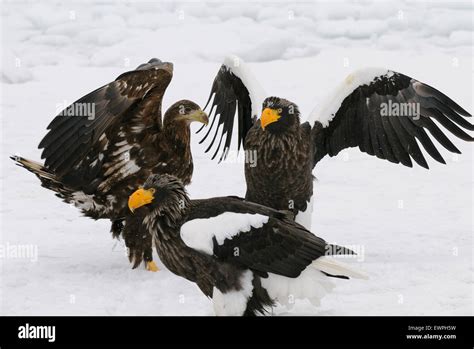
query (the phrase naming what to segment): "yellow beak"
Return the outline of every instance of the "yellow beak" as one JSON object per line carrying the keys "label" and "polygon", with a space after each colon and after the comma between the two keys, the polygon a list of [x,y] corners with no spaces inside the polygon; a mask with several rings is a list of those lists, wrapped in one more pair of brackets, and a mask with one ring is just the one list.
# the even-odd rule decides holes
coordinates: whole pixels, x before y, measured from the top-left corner
{"label": "yellow beak", "polygon": [[131,212],[133,212],[138,208],[142,206],[146,205],[152,202],[154,198],[153,193],[154,195],[154,189],[150,189],[148,190],[141,188],[137,190],[134,193],[129,196],[128,205],[129,208]]}
{"label": "yellow beak", "polygon": [[270,124],[275,122],[278,121],[281,116],[279,115],[278,111],[270,108],[265,108],[262,113],[261,115],[261,119],[260,120],[262,129],[265,130],[265,127]]}
{"label": "yellow beak", "polygon": [[208,115],[203,111],[202,110],[198,110],[193,112],[187,116],[187,119],[191,121],[195,121],[200,122],[206,125],[208,125],[209,119],[208,120]]}

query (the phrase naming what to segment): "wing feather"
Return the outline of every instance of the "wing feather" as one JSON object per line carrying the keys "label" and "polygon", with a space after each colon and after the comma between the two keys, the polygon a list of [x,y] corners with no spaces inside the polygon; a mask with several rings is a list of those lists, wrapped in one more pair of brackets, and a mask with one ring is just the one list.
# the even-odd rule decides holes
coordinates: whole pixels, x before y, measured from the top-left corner
{"label": "wing feather", "polygon": [[[263,90],[241,58],[233,56],[226,58],[215,77],[205,109],[210,105],[209,115],[212,121],[200,143],[205,142],[209,135],[214,132],[206,152],[215,147],[212,159],[214,159],[221,150],[222,153],[218,161],[225,159],[232,145],[232,139],[237,137],[237,150],[244,146],[244,141],[247,133],[254,123],[261,109],[263,101],[266,96]],[[234,135],[234,122],[237,121],[237,135]],[[217,146],[215,142],[220,131],[220,137]],[[199,133],[203,128],[198,130]],[[217,125],[214,130],[215,123]]]}
{"label": "wing feather", "polygon": [[[331,250],[326,242],[313,234],[297,223],[287,217],[285,213],[235,197],[223,197],[203,200],[193,200],[184,224],[181,229],[181,236],[186,244],[190,247],[212,255],[220,260],[257,271],[261,275],[271,273],[294,278],[300,275],[303,270],[315,260],[322,256],[330,254]],[[354,254],[350,250],[338,247],[337,254]],[[223,224],[225,215],[229,224]]]}
{"label": "wing feather", "polygon": [[[328,100],[327,104],[320,106],[311,113],[309,120],[313,125],[312,133],[315,150],[314,165],[327,155],[335,156],[343,149],[356,146],[362,151],[379,158],[412,167],[412,159],[423,168],[430,168],[418,143],[432,158],[441,163],[446,163],[430,137],[426,132],[427,129],[432,137],[450,152],[461,153],[445,134],[446,130],[461,140],[472,142],[474,138],[464,130],[473,131],[474,127],[466,118],[472,116],[450,98],[434,88],[403,74],[383,69],[366,69],[350,75]],[[433,120],[437,121],[444,129],[439,128]]]}
{"label": "wing feather", "polygon": [[[114,127],[124,121],[124,118],[131,118],[141,113],[141,108],[150,108],[151,103],[161,112],[161,104],[163,95],[172,77],[172,64],[162,62],[156,59],[152,59],[147,63],[130,72],[123,73],[114,81],[93,91],[75,102],[54,118],[48,127],[49,131],[40,143],[38,148],[43,148],[42,156],[45,160],[45,166],[50,170],[61,176],[69,172],[94,151],[99,153],[100,149],[96,146],[100,137],[109,129]],[[142,122],[152,124],[158,129],[161,129],[161,117],[152,117],[147,113],[143,113]],[[93,111],[84,115],[84,110]],[[95,156],[89,156],[91,160]],[[133,110],[133,115],[129,114]]]}

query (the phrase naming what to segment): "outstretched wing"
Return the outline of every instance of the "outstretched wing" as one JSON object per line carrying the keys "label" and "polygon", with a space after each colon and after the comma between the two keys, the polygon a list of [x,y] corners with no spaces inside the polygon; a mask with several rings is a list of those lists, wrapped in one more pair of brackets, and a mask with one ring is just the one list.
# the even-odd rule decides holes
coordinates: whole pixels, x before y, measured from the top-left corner
{"label": "outstretched wing", "polygon": [[218,72],[213,83],[209,98],[204,109],[211,103],[208,115],[212,118],[212,122],[205,135],[199,143],[203,143],[213,132],[213,135],[206,152],[212,149],[218,137],[218,139],[212,159],[218,154],[224,140],[221,157],[220,160],[225,159],[229,149],[230,149],[233,135],[235,118],[237,116],[238,133],[237,146],[238,151],[243,144],[248,131],[252,126],[261,111],[262,104],[265,97],[265,93],[252,74],[249,69],[241,59],[235,56],[229,56],[225,60]]}
{"label": "outstretched wing", "polygon": [[254,270],[264,276],[270,273],[291,277],[296,277],[310,264],[315,260],[336,250],[338,254],[352,254],[353,252],[345,248],[334,249],[323,240],[290,219],[286,219],[284,212],[274,210],[264,206],[248,202],[238,198],[228,197],[193,201],[187,220],[181,227],[181,237],[187,246],[205,253],[212,255],[221,260]]}
{"label": "outstretched wing", "polygon": [[315,109],[307,120],[313,125],[312,134],[315,147],[314,165],[326,155],[335,156],[343,149],[358,146],[361,151],[382,159],[412,167],[412,159],[422,167],[429,168],[417,142],[438,162],[446,163],[426,132],[426,130],[444,147],[452,153],[461,153],[436,124],[434,120],[457,137],[466,141],[473,141],[472,137],[462,129],[473,131],[474,126],[465,119],[471,115],[446,95],[434,88],[403,74],[384,69],[365,69],[349,75],[343,83],[324,105]]}
{"label": "outstretched wing", "polygon": [[78,100],[61,112],[48,126],[49,131],[40,143],[38,148],[44,148],[42,156],[45,160],[45,167],[59,176],[72,172],[73,168],[88,156],[92,164],[96,160],[99,154],[107,150],[108,142],[102,142],[105,132],[109,129],[123,121],[124,117],[135,117],[140,119],[141,129],[152,128],[158,132],[161,128],[161,105],[163,94],[171,80],[173,67],[171,63],[164,63],[157,59],[152,59],[147,63],[140,65],[136,70],[124,73],[114,81],[92,92]]}

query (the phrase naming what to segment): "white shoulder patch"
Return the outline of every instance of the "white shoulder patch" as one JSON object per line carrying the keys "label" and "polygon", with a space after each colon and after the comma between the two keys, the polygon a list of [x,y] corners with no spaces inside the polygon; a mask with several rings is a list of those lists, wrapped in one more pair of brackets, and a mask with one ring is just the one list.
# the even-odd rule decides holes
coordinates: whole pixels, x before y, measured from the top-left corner
{"label": "white shoulder patch", "polygon": [[220,215],[206,219],[196,219],[189,221],[182,225],[180,233],[182,240],[187,246],[199,251],[212,255],[213,253],[213,238],[215,237],[219,245],[222,245],[225,239],[230,239],[237,234],[250,231],[252,227],[255,228],[260,228],[267,222],[270,217],[258,214],[247,214],[227,212]]}
{"label": "white shoulder patch", "polygon": [[326,128],[337,112],[345,98],[351,94],[355,89],[362,85],[367,85],[374,81],[378,77],[385,76],[389,77],[393,75],[393,72],[387,69],[379,68],[367,68],[358,70],[348,75],[341,84],[328,95],[309,115],[308,120],[312,126],[317,121],[321,123]]}
{"label": "white shoulder patch", "polygon": [[262,109],[263,100],[267,97],[266,93],[249,68],[245,63],[239,56],[231,55],[226,57],[223,63],[234,75],[241,79],[243,83],[246,87],[248,89],[252,104],[252,116],[256,116],[259,117]]}

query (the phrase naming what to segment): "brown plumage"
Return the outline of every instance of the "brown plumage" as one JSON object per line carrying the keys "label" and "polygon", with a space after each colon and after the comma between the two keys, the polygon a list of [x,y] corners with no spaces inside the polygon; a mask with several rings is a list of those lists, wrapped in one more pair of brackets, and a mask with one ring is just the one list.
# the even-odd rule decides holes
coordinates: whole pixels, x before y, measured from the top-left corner
{"label": "brown plumage", "polygon": [[[282,98],[266,96],[242,61],[234,56],[224,62],[214,80],[208,102],[212,121],[201,143],[213,132],[207,152],[214,147],[213,158],[222,150],[221,160],[225,158],[230,149],[235,118],[238,119],[238,146],[242,145],[248,155],[252,156],[255,161],[245,163],[245,174],[247,187],[246,199],[278,209],[291,211],[299,222],[309,228],[311,223],[311,200],[313,196],[313,182],[312,169],[326,156],[334,156],[344,149],[357,146],[363,152],[394,163],[412,167],[412,160],[422,167],[428,168],[428,164],[418,144],[422,146],[430,156],[438,162],[446,163],[432,141],[434,137],[448,152],[461,153],[443,132],[447,131],[464,141],[473,141],[473,137],[464,131],[474,131],[474,126],[467,120],[471,115],[447,96],[434,88],[405,75],[385,69],[368,69],[350,74],[330,98],[310,115],[307,122],[301,124],[299,110],[296,104]],[[387,108],[393,105],[406,112],[393,112]],[[433,120],[442,125],[440,129]]]}
{"label": "brown plumage", "polygon": [[[329,277],[346,279],[353,278],[365,278],[364,274],[327,256],[335,255],[354,254],[351,250],[327,243],[297,223],[286,213],[236,197],[220,197],[196,200],[190,200],[180,180],[170,175],[150,176],[141,188],[129,197],[129,208],[143,217],[143,225],[149,235],[153,236],[160,259],[170,271],[196,284],[207,297],[212,298],[216,315],[254,315],[266,313],[276,302],[287,304],[289,299],[307,298],[316,305],[332,287]],[[148,195],[149,200],[143,200],[143,195]]]}
{"label": "brown plumage", "polygon": [[[18,157],[12,158],[20,165],[37,175],[43,186],[56,192],[57,196],[79,208],[85,216],[95,219],[111,219],[113,236],[119,236],[123,230],[126,244],[130,249],[130,256],[135,268],[145,255],[147,261],[151,261],[151,242],[140,233],[140,222],[138,216],[129,220],[129,226],[123,227],[122,220],[131,214],[127,208],[127,199],[130,192],[152,174],[173,174],[187,184],[191,181],[193,166],[190,144],[190,123],[194,121],[207,123],[207,116],[196,103],[186,100],[177,101],[166,112],[162,120],[161,112],[163,95],[172,78],[173,64],[154,59],[134,70],[123,74],[114,81],[84,96],[55,117],[48,127],[49,131],[38,146],[44,149],[42,155],[45,160],[44,165]],[[94,112],[86,114],[85,110]]]}
{"label": "brown plumage", "polygon": [[[258,158],[255,164],[245,162],[245,174],[247,186],[246,199],[279,210],[288,210],[295,216],[301,211],[306,211],[309,199],[313,193],[312,158],[313,150],[310,144],[311,130],[307,124],[301,125],[297,106],[286,100],[272,97],[265,100],[263,108],[272,105],[276,108],[281,108],[281,121],[269,124],[264,131],[258,122],[248,132],[244,141],[244,149],[249,152],[254,152]],[[288,113],[291,106],[293,114]]]}

